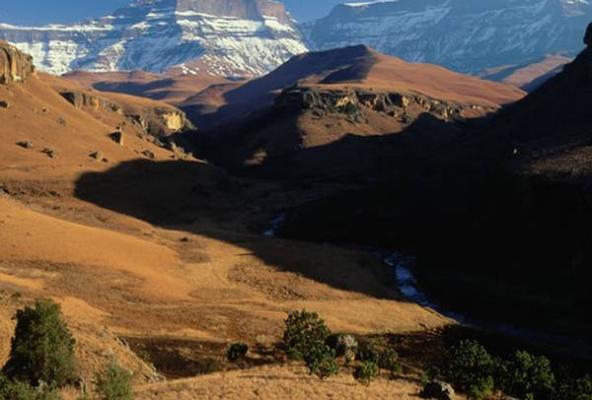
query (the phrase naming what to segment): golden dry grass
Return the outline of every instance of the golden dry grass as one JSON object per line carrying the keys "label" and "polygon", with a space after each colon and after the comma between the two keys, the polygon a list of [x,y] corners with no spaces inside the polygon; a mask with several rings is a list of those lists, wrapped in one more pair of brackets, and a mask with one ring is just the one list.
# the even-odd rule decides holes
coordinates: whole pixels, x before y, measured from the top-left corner
{"label": "golden dry grass", "polygon": [[[137,384],[154,381],[158,375],[120,340],[119,336],[183,338],[223,343],[241,339],[252,343],[259,337],[271,343],[280,339],[285,314],[301,307],[320,312],[333,330],[360,333],[417,331],[449,324],[449,320],[427,309],[400,300],[393,286],[392,271],[376,258],[363,252],[336,247],[266,238],[245,228],[254,215],[267,215],[257,207],[244,205],[249,202],[265,204],[262,189],[281,190],[272,184],[253,184],[248,201],[223,199],[220,190],[205,202],[219,213],[187,226],[158,226],[122,210],[104,208],[76,197],[74,188],[82,173],[94,172],[103,173],[125,162],[138,159],[140,150],[150,148],[155,154],[155,166],[170,160],[173,154],[131,135],[121,147],[106,137],[112,127],[69,105],[49,86],[35,78],[25,84],[0,88],[0,97],[10,98],[11,108],[0,111],[3,123],[0,127],[0,194],[0,216],[0,290],[4,293],[0,305],[0,364],[6,360],[13,327],[10,315],[34,298],[51,297],[60,303],[78,343],[77,352],[85,380],[113,357],[135,373]],[[417,387],[408,383],[383,381],[367,389],[356,384],[346,375],[315,384],[299,367],[268,367],[140,388],[140,398],[154,399],[225,398],[324,398],[385,398],[397,393],[411,399]],[[221,172],[197,161],[188,161],[205,170],[204,175],[195,177],[204,185],[211,185]],[[99,163],[89,159],[88,152],[93,149],[104,151],[110,163]],[[154,189],[155,204],[183,200],[168,197]],[[137,192],[136,180],[123,181],[123,187],[131,195]],[[45,146],[58,151],[54,160],[38,151]],[[31,140],[35,147],[29,150],[16,145],[18,140]],[[61,116],[69,122],[65,127],[54,122]],[[105,196],[114,195],[117,189],[106,188]],[[295,203],[294,194],[289,194],[285,201]],[[153,179],[171,180],[166,176],[157,176]],[[176,203],[166,205],[175,209]]]}

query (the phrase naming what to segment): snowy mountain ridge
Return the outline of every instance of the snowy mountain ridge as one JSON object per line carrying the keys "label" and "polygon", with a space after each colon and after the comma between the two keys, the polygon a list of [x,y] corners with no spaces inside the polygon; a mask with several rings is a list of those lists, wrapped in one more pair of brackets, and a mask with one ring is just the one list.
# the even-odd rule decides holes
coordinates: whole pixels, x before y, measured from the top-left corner
{"label": "snowy mountain ridge", "polygon": [[308,50],[295,23],[279,2],[268,0],[138,0],[129,6],[120,9],[109,16],[74,25],[50,25],[38,27],[23,27],[0,23],[0,38],[9,41],[23,51],[32,55],[40,69],[55,74],[61,74],[77,69],[96,71],[133,70],[138,69],[159,72],[164,71],[174,66],[181,66],[186,73],[206,72],[212,75],[229,76],[255,76],[270,71],[292,56]]}
{"label": "snowy mountain ridge", "polygon": [[479,73],[485,69],[507,65],[521,64],[538,60],[549,54],[576,55],[582,48],[581,33],[592,19],[592,6],[588,0],[384,0],[337,5],[327,17],[302,26],[312,48],[321,50],[363,43],[379,51],[400,57],[408,61],[434,63],[462,72]]}

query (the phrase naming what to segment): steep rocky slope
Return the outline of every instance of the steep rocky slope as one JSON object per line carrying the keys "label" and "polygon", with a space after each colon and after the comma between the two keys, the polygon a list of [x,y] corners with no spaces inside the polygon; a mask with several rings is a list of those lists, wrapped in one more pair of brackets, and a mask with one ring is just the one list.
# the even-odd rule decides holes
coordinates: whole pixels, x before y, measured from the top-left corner
{"label": "steep rocky slope", "polygon": [[316,49],[326,49],[364,43],[382,52],[400,57],[408,61],[436,63],[461,72],[478,73],[487,68],[509,65],[518,65],[532,62],[549,54],[564,53],[573,57],[581,48],[580,34],[592,17],[592,6],[585,0],[486,0],[482,1],[466,0],[402,0],[389,1],[350,3],[336,6],[330,15],[305,27],[311,46]]}
{"label": "steep rocky slope", "polygon": [[35,72],[32,59],[31,57],[19,51],[14,47],[5,42],[0,41],[0,84],[4,84],[24,81]]}
{"label": "steep rocky slope", "polygon": [[207,0],[160,0],[156,1],[136,0],[131,5],[102,18],[75,25],[51,25],[39,27],[25,27],[0,24],[0,37],[14,44],[22,50],[32,55],[40,69],[57,75],[76,69],[103,71],[144,69],[150,71],[162,71],[174,66],[180,66],[187,73],[202,73],[221,76],[248,75],[259,75],[272,69],[293,55],[307,51],[297,28],[286,12],[282,4],[271,0],[231,0],[227,1]]}

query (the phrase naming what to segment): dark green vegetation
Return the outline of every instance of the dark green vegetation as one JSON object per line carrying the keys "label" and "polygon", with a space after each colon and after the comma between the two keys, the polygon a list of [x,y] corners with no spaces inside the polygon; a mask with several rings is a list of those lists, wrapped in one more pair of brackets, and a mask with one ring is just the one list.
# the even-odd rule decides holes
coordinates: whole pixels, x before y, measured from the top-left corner
{"label": "dark green vegetation", "polygon": [[[28,306],[17,312],[15,318],[17,322],[8,361],[0,375],[0,400],[61,400],[58,389],[77,383],[78,379],[74,350],[75,342],[67,326],[59,305],[50,300],[37,300],[33,306]],[[96,389],[99,400],[133,400],[133,393],[131,385],[132,374],[124,370],[113,361],[96,378]]]}
{"label": "dark green vegetation", "polygon": [[9,360],[2,371],[9,379],[28,383],[36,387],[43,383],[55,388],[74,383],[77,378],[74,354],[74,340],[66,325],[58,305],[48,300],[38,300],[33,307],[27,307],[17,312],[16,317],[17,322],[14,336],[12,340]]}
{"label": "dark green vegetation", "polygon": [[303,360],[311,373],[323,379],[339,373],[340,369],[337,354],[342,358],[344,367],[352,366],[354,370],[354,377],[361,383],[367,385],[380,374],[381,369],[388,370],[392,375],[401,369],[398,363],[398,354],[387,341],[381,338],[365,338],[358,344],[357,340],[351,335],[332,335],[322,319],[316,314],[304,310],[292,312],[286,320],[284,335],[284,346],[289,358]]}
{"label": "dark green vegetation", "polygon": [[589,376],[578,379],[569,378],[564,371],[558,368],[556,372],[548,358],[532,354],[526,351],[518,351],[507,357],[501,357],[493,355],[483,346],[474,340],[465,340],[450,349],[445,360],[439,368],[433,369],[430,378],[443,379],[453,384],[456,389],[469,394],[470,398],[477,400],[485,399],[496,391],[524,400],[561,400],[590,399],[592,395],[592,380]]}
{"label": "dark green vegetation", "polygon": [[123,369],[114,362],[112,362],[101,372],[96,376],[96,391],[100,400],[133,400],[132,378],[132,374]]}
{"label": "dark green vegetation", "polygon": [[241,361],[239,360],[244,360],[245,357],[249,349],[247,344],[240,342],[236,342],[238,343],[233,343],[229,348],[227,354],[227,359],[232,362]]}
{"label": "dark green vegetation", "polygon": [[380,372],[380,368],[375,362],[371,361],[363,361],[360,366],[357,367],[354,373],[355,379],[364,385],[368,385],[375,379],[379,376]]}
{"label": "dark green vegetation", "polygon": [[366,338],[360,341],[357,351],[357,359],[363,362],[366,362],[374,364],[380,368],[389,371],[393,375],[398,372],[400,372],[400,366],[397,353],[391,345],[382,337],[375,337],[373,338]]}
{"label": "dark green vegetation", "polygon": [[310,313],[303,310],[290,313],[285,323],[285,329],[283,339],[288,356],[293,359],[300,360],[304,360],[311,373],[316,375],[324,379],[339,372],[339,368],[335,360],[335,351],[326,344],[327,340],[330,335],[330,331],[327,327],[322,319],[315,313]]}
{"label": "dark green vegetation", "polygon": [[303,310],[290,313],[285,323],[285,328],[283,337],[283,341],[286,347],[288,356],[292,359],[305,359],[307,354],[313,349],[323,348],[327,340],[330,335],[330,331],[323,320],[319,317],[317,313],[313,313]]}

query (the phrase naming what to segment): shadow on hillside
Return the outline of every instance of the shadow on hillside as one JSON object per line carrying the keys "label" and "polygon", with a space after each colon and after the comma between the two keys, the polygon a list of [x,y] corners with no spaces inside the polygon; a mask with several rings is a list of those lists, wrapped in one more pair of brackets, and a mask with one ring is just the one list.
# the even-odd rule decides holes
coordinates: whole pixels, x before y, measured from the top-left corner
{"label": "shadow on hillside", "polygon": [[[275,198],[286,198],[273,191],[280,187],[287,193],[306,196],[298,170],[305,172],[304,176],[329,162],[331,167],[317,175],[330,179],[355,180],[356,173],[364,178],[369,175],[378,180],[382,174],[397,168],[388,153],[401,146],[400,155],[407,154],[406,158],[397,160],[407,162],[412,156],[413,140],[407,137],[413,133],[420,139],[431,143],[435,142],[414,131],[415,127],[411,127],[408,133],[386,137],[377,136],[363,137],[348,136],[332,144],[303,151],[286,160],[263,166],[262,172],[281,167],[287,178],[278,184],[267,181],[236,178],[209,164],[194,162],[176,161],[156,162],[142,159],[122,163],[105,172],[90,172],[82,175],[76,183],[75,196],[104,208],[135,217],[158,226],[195,233],[240,246],[267,263],[280,269],[296,273],[338,289],[362,293],[379,298],[392,298],[394,294],[393,275],[372,277],[370,272],[356,276],[356,270],[339,269],[339,258],[333,260],[331,251],[323,245],[266,238],[251,227],[261,227],[269,222],[260,220],[263,215],[271,219],[274,210],[280,210],[285,205],[275,202]],[[360,163],[361,154],[370,162]],[[432,149],[431,145],[421,149],[426,152]],[[346,175],[336,175],[340,172],[347,171]],[[259,225],[252,223],[259,217]],[[314,164],[321,159],[321,165]]]}

